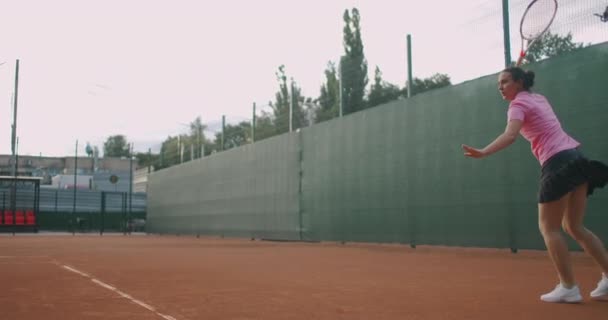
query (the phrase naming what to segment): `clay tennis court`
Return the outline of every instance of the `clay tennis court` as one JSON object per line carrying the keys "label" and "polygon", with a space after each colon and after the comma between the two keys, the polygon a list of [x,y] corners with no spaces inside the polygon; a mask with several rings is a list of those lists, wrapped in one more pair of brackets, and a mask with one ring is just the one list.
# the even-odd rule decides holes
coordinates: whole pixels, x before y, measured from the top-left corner
{"label": "clay tennis court", "polygon": [[539,301],[538,295],[553,288],[556,278],[545,251],[521,251],[514,255],[508,250],[419,246],[415,249],[402,245],[277,242],[243,239],[231,239],[138,235],[125,236],[121,235],[1,235],[0,240],[0,319],[40,319],[282,319],[608,319],[608,302],[589,301],[588,294],[599,279],[599,272],[590,259],[580,253],[573,254],[575,271],[585,297],[584,303],[579,305],[547,304]]}

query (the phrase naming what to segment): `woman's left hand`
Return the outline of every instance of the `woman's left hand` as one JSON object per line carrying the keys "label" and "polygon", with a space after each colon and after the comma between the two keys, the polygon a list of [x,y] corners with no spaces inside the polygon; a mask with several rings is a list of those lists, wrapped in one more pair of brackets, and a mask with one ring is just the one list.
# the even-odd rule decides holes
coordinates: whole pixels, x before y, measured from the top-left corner
{"label": "woman's left hand", "polygon": [[486,155],[485,154],[482,150],[474,148],[464,144],[461,145],[461,146],[464,151],[464,155],[468,157],[475,158],[482,158]]}

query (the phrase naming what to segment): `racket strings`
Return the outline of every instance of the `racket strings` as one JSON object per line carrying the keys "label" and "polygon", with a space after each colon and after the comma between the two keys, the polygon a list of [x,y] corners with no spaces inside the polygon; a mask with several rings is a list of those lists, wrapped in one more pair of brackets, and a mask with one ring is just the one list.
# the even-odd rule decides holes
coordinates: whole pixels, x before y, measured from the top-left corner
{"label": "racket strings", "polygon": [[531,40],[541,35],[549,26],[553,20],[557,9],[557,4],[555,0],[537,0],[530,5],[526,11],[523,18],[522,18],[520,31],[523,38],[527,40]]}

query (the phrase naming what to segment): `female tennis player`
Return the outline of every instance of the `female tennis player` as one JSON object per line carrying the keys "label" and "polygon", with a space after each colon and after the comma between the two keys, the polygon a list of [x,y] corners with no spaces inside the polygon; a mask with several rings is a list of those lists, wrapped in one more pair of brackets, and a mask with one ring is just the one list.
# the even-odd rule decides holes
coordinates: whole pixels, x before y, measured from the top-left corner
{"label": "female tennis player", "polygon": [[608,254],[601,240],[583,225],[587,196],[592,194],[595,188],[605,186],[608,181],[608,166],[598,161],[588,160],[578,149],[580,143],[568,135],[563,129],[551,106],[545,97],[530,90],[534,83],[534,72],[525,71],[518,67],[511,67],[500,72],[498,80],[498,88],[503,98],[510,102],[507,113],[507,125],[504,132],[483,149],[477,149],[463,144],[464,155],[473,158],[483,158],[503,149],[512,144],[520,134],[531,143],[532,151],[542,166],[538,197],[539,227],[549,254],[558,274],[560,283],[551,292],[541,295],[540,300],[548,302],[577,303],[583,301],[572,271],[567,244],[561,233],[561,227],[579,243],[584,250],[597,262],[603,273],[596,289],[589,294],[593,300],[608,300]]}

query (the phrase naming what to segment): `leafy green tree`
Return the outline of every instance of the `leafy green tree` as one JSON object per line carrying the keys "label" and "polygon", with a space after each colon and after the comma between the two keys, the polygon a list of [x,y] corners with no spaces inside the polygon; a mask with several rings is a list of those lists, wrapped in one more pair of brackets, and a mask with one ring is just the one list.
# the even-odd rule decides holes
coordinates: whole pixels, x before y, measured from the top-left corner
{"label": "leafy green tree", "polygon": [[202,125],[201,117],[197,117],[194,121],[190,123],[190,135],[189,137],[191,141],[192,145],[194,145],[194,158],[200,158],[202,150],[205,149],[204,146],[206,142],[204,131],[206,127],[203,123]]}
{"label": "leafy green tree", "polygon": [[368,103],[369,107],[373,107],[379,105],[398,99],[402,94],[402,90],[398,86],[391,84],[387,82],[382,79],[382,73],[377,66],[375,70],[374,82],[371,86],[369,95],[368,96]]}
{"label": "leafy green tree", "polygon": [[135,152],[135,158],[137,159],[137,163],[139,168],[148,167],[150,166],[155,168],[155,171],[159,160],[159,154],[145,153],[141,152],[137,152],[136,154]]}
{"label": "leafy green tree", "polygon": [[361,35],[360,18],[359,12],[357,8],[353,8],[351,11],[345,10],[343,17],[344,22],[343,35],[343,41],[345,53],[341,58],[341,64],[339,68],[340,78],[342,85],[342,98],[343,114],[347,114],[365,109],[365,89],[368,83],[367,72],[368,72]]}
{"label": "leafy green tree", "polygon": [[[416,78],[413,79],[412,94],[418,94],[427,91],[451,85],[451,81],[449,75],[445,74],[436,73],[430,77],[422,79]],[[407,96],[407,86],[404,89],[404,96]]]}
{"label": "leafy green tree", "polygon": [[104,157],[129,157],[129,146],[127,142],[126,136],[122,135],[114,135],[109,137],[108,137],[104,143],[103,149],[104,151]]}
{"label": "leafy green tree", "polygon": [[279,90],[275,95],[275,102],[271,104],[274,115],[273,121],[277,134],[285,133],[289,131],[289,119],[290,101],[293,101],[293,129],[304,127],[308,125],[306,117],[302,107],[304,99],[301,94],[301,89],[297,86],[293,80],[288,83],[284,65],[281,65],[277,73],[276,73],[279,84]]}
{"label": "leafy green tree", "polygon": [[[206,139],[204,132],[207,126],[203,124],[200,117],[198,117],[188,125],[190,130],[188,134],[182,134],[175,136],[168,136],[162,143],[159,155],[153,155],[152,160],[155,170],[164,168],[179,164],[193,159],[197,159],[201,157],[201,153],[204,152],[204,155],[209,155],[214,149],[214,143]],[[143,154],[141,157],[145,158]]]}
{"label": "leafy green tree", "polygon": [[329,62],[325,72],[325,81],[320,90],[320,96],[316,101],[318,104],[318,108],[314,111],[315,113],[314,118],[316,123],[321,122],[337,117],[339,114],[339,80],[337,74],[335,63]]}
{"label": "leafy green tree", "polygon": [[307,110],[304,109],[308,100],[309,103],[311,99],[303,96],[301,88],[298,85],[292,78],[290,83],[291,89],[291,94],[290,98],[293,103],[293,130],[306,127],[309,125],[307,114]]}
{"label": "leafy green tree", "polygon": [[547,32],[532,45],[526,53],[525,61],[528,63],[534,62],[557,56],[565,53],[585,47],[583,43],[576,43],[573,41],[573,37],[571,33],[569,33],[563,37],[559,35]]}
{"label": "leafy green tree", "polygon": [[[274,124],[273,120],[273,116],[271,112],[262,111],[261,116],[256,116],[255,141],[259,141],[273,136],[277,135],[277,131]],[[270,102],[269,105],[273,105]]]}
{"label": "leafy green tree", "polygon": [[222,131],[215,134],[214,146],[218,151],[222,150],[226,150],[244,145],[250,143],[251,143],[251,123],[247,121],[243,121],[236,125],[227,124],[224,129],[224,148],[221,147],[222,135]]}
{"label": "leafy green tree", "polygon": [[158,163],[154,166],[159,169],[168,167],[179,164],[181,160],[181,137],[178,136],[174,137],[170,136],[162,143],[158,161]]}
{"label": "leafy green tree", "polygon": [[85,151],[87,155],[87,157],[93,157],[94,155],[94,150],[92,146],[91,146],[89,142],[86,143]]}

